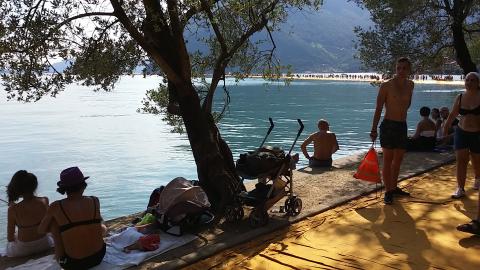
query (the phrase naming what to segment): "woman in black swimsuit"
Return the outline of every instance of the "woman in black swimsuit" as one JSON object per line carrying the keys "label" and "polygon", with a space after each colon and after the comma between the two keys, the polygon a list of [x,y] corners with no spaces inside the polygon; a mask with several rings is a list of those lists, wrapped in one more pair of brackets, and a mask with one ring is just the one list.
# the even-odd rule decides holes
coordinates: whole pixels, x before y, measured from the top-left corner
{"label": "woman in black swimsuit", "polygon": [[[458,199],[465,196],[465,185],[468,161],[471,154],[475,175],[480,176],[480,75],[474,71],[465,76],[465,85],[466,91],[458,95],[454,103],[452,111],[449,115],[444,127],[444,133],[445,135],[453,120],[459,115],[461,116],[458,126],[455,131],[454,140],[454,145],[456,154],[457,172],[457,190],[452,194],[452,198]],[[457,228],[463,231],[474,230],[480,234],[480,196],[479,199],[479,206],[477,215],[477,219],[468,224],[461,225]],[[478,189],[480,185],[480,179],[476,178],[474,185],[474,189]]]}
{"label": "woman in black swimsuit", "polygon": [[78,167],[72,167],[62,171],[60,175],[60,181],[57,183],[58,187],[57,191],[62,194],[67,194],[67,198],[62,200],[56,201],[51,204],[44,219],[41,224],[39,229],[45,231],[51,231],[55,239],[55,249],[56,257],[60,265],[65,269],[88,269],[101,263],[106,251],[106,246],[103,239],[106,229],[102,222],[102,218],[100,212],[100,205],[97,197],[89,196],[82,196],[87,185],[85,181],[88,177],[84,177],[82,173]]}

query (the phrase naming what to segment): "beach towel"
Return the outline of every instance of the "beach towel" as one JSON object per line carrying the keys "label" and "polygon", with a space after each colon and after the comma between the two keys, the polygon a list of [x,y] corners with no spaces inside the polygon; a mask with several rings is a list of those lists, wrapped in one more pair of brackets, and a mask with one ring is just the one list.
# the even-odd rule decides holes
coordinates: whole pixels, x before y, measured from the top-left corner
{"label": "beach towel", "polygon": [[32,259],[21,265],[14,267],[7,268],[7,270],[29,270],[33,269],[38,270],[60,270],[62,269],[55,259],[54,260],[54,255],[47,255],[49,256],[45,256],[38,259]]}
{"label": "beach towel", "polygon": [[197,236],[189,234],[185,234],[179,237],[174,236],[164,233],[160,233],[160,243],[159,248],[153,251],[144,252],[136,250],[134,250],[129,253],[122,252],[124,247],[132,244],[144,235],[136,231],[137,230],[131,227],[118,234],[112,236],[107,239],[107,251],[102,264],[94,268],[96,270],[111,269],[113,268],[102,268],[104,264],[116,266],[114,269],[123,269],[139,264],[144,261],[159,255],[168,251],[186,244],[197,238]]}
{"label": "beach towel", "polygon": [[18,240],[15,234],[15,241],[11,242],[7,242],[6,248],[3,254],[0,250],[0,255],[4,256],[13,257],[21,257],[30,255],[49,250],[54,246],[53,237],[49,234],[37,240],[28,242],[23,242]]}
{"label": "beach towel", "polygon": [[[123,248],[136,242],[140,237],[145,236],[132,227],[130,227],[125,230],[106,239],[107,247],[105,256],[101,264],[91,269],[94,270],[116,270],[125,269],[132,266],[138,265],[144,261],[157,256],[170,250],[186,244],[197,238],[195,235],[185,234],[180,237],[173,236],[165,233],[160,233],[160,243],[159,248],[153,251],[144,252],[136,250],[130,251],[130,253],[123,252]],[[16,267],[7,269],[14,270],[28,270],[32,269],[47,270],[57,270],[61,269],[57,262],[56,262],[52,254],[36,260],[31,260],[26,263]]]}
{"label": "beach towel", "polygon": [[379,165],[378,158],[375,148],[372,146],[367,153],[362,161],[361,161],[356,173],[354,174],[354,178],[374,183],[379,183],[381,182],[380,171]]}

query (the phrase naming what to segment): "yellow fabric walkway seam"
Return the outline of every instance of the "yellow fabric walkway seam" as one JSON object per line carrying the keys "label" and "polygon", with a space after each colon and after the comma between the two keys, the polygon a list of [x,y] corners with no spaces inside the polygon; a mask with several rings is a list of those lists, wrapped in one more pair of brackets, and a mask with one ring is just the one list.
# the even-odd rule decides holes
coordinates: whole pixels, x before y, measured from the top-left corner
{"label": "yellow fabric walkway seam", "polygon": [[397,198],[393,205],[384,205],[381,198],[375,198],[375,193],[361,198],[293,224],[289,227],[264,236],[213,256],[188,267],[187,269],[366,269],[455,269],[470,270],[480,269],[480,237],[460,232],[455,229],[457,225],[468,221],[475,216],[478,192],[471,189],[473,176],[470,167],[467,183],[467,198],[460,200],[450,200],[450,195],[456,186],[454,165],[449,165],[404,181],[400,185],[407,188],[413,197]]}

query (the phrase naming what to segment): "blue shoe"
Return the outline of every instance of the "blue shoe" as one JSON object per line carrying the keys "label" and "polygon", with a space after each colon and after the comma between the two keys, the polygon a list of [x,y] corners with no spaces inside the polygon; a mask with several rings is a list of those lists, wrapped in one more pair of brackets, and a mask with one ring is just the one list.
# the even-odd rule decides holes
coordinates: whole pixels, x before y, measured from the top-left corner
{"label": "blue shoe", "polygon": [[385,192],[384,199],[384,203],[387,205],[391,205],[393,202],[393,191],[387,191],[389,192]]}

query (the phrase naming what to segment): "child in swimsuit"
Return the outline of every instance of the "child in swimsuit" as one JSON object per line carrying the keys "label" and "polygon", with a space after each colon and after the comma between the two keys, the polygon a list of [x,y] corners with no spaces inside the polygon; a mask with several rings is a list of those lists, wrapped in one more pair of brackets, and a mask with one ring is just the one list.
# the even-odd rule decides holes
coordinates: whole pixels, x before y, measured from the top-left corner
{"label": "child in swimsuit", "polygon": [[[38,184],[37,179],[35,175],[24,170],[20,170],[14,174],[10,182],[7,187],[7,193],[9,205],[8,212],[7,238],[8,240],[6,251],[7,257],[18,257],[30,255],[51,249],[53,246],[53,239],[48,235],[44,233],[38,233],[38,227],[41,221],[46,214],[49,202],[47,197],[37,197],[35,194]],[[24,199],[18,203],[15,202],[21,198]],[[16,234],[15,232],[16,227],[18,229]]]}

